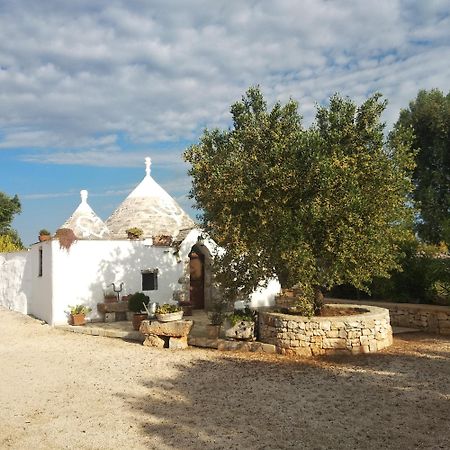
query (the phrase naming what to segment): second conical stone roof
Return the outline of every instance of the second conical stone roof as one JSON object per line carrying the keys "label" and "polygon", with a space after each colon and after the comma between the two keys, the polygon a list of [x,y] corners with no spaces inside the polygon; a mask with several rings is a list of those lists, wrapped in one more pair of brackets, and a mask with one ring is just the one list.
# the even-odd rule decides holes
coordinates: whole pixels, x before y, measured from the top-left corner
{"label": "second conical stone roof", "polygon": [[195,227],[195,225],[191,218],[184,212],[178,204],[150,175],[150,158],[146,158],[146,175],[139,185],[135,188],[107,220],[106,224],[111,234],[111,237],[117,239],[126,239],[127,235],[126,230],[135,227],[139,228],[143,230],[143,237],[147,238],[164,235],[175,237],[183,230]]}

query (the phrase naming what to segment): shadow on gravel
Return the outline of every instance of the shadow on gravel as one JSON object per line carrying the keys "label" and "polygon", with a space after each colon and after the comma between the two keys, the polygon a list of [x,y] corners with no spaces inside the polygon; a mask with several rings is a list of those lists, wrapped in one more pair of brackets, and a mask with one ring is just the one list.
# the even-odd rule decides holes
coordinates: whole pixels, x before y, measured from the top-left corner
{"label": "shadow on gravel", "polygon": [[303,448],[310,449],[376,449],[450,448],[450,428],[448,422],[450,415],[450,361],[448,352],[433,352],[431,346],[403,351],[409,338],[403,341],[396,339],[395,351],[359,357],[323,358],[319,360],[295,360],[279,357],[227,354],[197,361],[189,365],[179,365],[177,377],[168,379],[161,373],[149,378],[144,384],[148,392],[145,397],[124,398],[125,403],[139,414],[143,435],[161,437],[169,448],[182,449],[190,448],[263,449]]}

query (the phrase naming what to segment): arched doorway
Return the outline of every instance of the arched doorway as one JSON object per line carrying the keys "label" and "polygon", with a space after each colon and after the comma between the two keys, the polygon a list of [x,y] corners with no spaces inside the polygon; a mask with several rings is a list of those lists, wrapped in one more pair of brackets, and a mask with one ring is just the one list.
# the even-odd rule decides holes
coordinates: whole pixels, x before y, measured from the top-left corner
{"label": "arched doorway", "polygon": [[211,276],[210,272],[211,264],[211,256],[205,245],[204,245],[198,243],[193,246],[189,255],[190,292],[190,302],[194,309],[207,309],[210,301],[210,281]]}

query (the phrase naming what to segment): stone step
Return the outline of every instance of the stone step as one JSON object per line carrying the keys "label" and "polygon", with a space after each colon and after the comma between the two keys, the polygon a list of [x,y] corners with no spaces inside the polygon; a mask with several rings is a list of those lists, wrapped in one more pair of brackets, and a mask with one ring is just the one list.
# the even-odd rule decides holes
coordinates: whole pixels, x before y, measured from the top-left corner
{"label": "stone step", "polygon": [[392,326],[392,330],[394,335],[406,333],[419,332],[423,331],[423,330],[416,328],[412,328],[396,326]]}
{"label": "stone step", "polygon": [[212,339],[202,336],[191,336],[191,334],[188,338],[188,344],[191,346],[206,348],[212,348],[217,349],[218,345],[218,339]]}
{"label": "stone step", "polygon": [[[146,338],[138,331],[133,330],[130,323],[128,327],[124,325],[108,326],[113,324],[106,324],[102,323],[100,327],[94,323],[88,323],[83,326],[61,325],[54,326],[55,328],[66,331],[83,334],[113,338],[120,338],[126,340],[131,340],[141,342]],[[122,324],[122,322],[114,322],[114,324]]]}

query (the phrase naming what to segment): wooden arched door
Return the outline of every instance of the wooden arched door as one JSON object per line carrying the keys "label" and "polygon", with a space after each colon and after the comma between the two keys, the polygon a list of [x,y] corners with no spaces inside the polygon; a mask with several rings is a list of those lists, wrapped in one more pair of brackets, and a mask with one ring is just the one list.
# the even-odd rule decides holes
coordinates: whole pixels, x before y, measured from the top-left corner
{"label": "wooden arched door", "polygon": [[191,251],[189,255],[190,261],[190,301],[194,309],[203,309],[205,304],[204,281],[204,256],[199,252]]}

